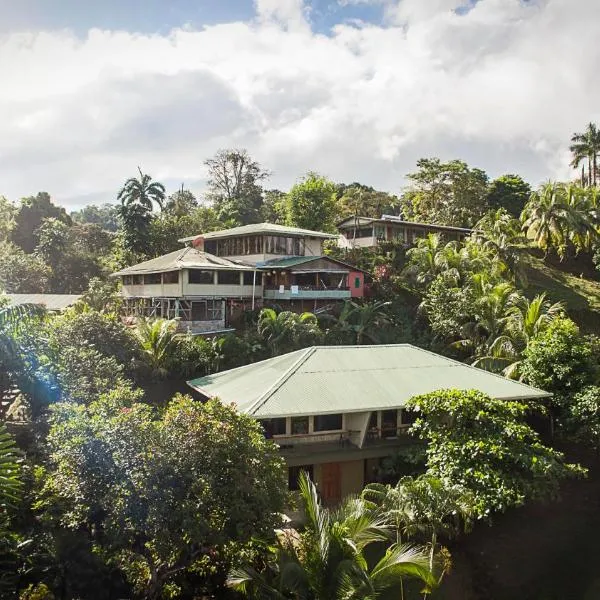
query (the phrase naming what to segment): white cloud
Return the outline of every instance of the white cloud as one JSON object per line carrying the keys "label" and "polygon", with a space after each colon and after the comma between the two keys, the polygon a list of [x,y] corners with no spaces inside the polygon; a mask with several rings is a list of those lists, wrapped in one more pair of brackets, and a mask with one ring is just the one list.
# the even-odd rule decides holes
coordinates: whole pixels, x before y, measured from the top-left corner
{"label": "white cloud", "polygon": [[339,181],[359,181],[396,192],[420,156],[461,157],[495,175],[518,171],[535,184],[546,178],[571,176],[566,151],[571,133],[600,118],[600,83],[594,74],[600,59],[600,48],[596,42],[600,5],[596,0],[481,0],[460,15],[454,10],[466,3],[455,0],[389,0],[385,25],[337,25],[329,36],[311,32],[306,7],[298,0],[256,0],[257,16],[251,23],[228,23],[197,31],[175,30],[168,37],[93,30],[82,40],[67,32],[16,33],[0,38],[0,115],[0,192],[14,199],[45,188],[65,203],[111,200],[123,180],[139,166],[174,187],[185,181],[201,190],[204,173],[202,162],[220,147],[244,146],[274,174],[271,185],[286,188],[308,169],[316,169]]}

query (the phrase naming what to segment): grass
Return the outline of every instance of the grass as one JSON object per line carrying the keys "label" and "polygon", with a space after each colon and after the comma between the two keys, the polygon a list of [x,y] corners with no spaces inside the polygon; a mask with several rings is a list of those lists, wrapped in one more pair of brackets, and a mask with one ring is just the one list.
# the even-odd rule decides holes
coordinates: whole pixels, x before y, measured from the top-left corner
{"label": "grass", "polygon": [[572,259],[563,263],[556,261],[549,262],[544,260],[540,253],[532,251],[524,256],[529,284],[525,292],[531,296],[545,291],[552,301],[561,301],[565,303],[568,312],[585,333],[600,333],[600,281],[589,279],[590,275],[596,277],[595,273],[591,271],[585,259]]}

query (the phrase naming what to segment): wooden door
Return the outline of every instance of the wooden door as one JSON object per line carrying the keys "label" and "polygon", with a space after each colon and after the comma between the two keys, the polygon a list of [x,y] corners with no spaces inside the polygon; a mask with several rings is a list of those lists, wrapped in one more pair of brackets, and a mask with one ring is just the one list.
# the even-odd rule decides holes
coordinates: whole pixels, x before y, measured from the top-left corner
{"label": "wooden door", "polygon": [[339,503],[341,499],[341,472],[340,463],[325,463],[321,465],[321,495],[324,504],[329,505]]}

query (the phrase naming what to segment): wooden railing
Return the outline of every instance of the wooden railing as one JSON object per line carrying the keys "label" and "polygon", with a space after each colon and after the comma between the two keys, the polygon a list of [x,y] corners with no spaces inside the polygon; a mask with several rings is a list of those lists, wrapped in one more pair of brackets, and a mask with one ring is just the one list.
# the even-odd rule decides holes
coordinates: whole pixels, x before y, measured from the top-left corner
{"label": "wooden railing", "polygon": [[338,444],[342,447],[349,445],[352,441],[352,435],[360,435],[360,431],[347,430],[341,431],[333,431],[309,433],[290,435],[277,435],[272,437],[273,441],[283,449],[301,445],[327,443]]}

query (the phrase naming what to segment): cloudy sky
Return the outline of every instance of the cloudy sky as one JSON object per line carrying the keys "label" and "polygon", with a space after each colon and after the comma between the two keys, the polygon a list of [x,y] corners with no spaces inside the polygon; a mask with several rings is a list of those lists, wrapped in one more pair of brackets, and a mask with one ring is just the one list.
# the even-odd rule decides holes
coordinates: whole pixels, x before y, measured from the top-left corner
{"label": "cloudy sky", "polygon": [[461,158],[493,175],[518,171],[534,185],[545,179],[570,177],[568,147],[570,135],[591,120],[600,122],[600,43],[600,0],[157,0],[0,0],[0,194],[14,199],[46,189],[59,203],[72,207],[113,200],[120,184],[140,166],[173,190],[182,183],[201,194],[205,175],[203,160],[223,147],[243,147],[273,173],[269,186],[286,189],[307,170],[316,170],[338,181],[358,181],[397,193],[419,157]]}

